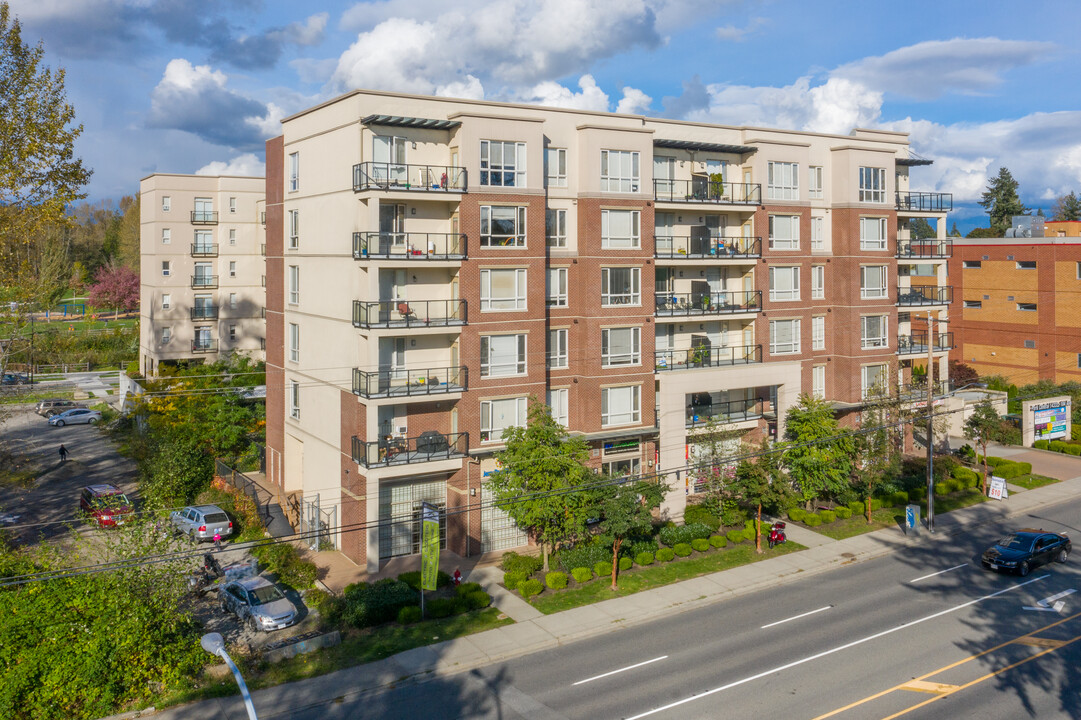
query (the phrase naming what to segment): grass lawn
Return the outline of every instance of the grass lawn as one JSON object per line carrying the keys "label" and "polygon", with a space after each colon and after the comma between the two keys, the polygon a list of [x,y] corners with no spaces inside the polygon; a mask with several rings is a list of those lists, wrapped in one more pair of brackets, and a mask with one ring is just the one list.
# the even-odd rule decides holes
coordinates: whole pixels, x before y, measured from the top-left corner
{"label": "grass lawn", "polygon": [[809,529],[836,540],[840,540],[861,534],[889,527],[898,527],[905,517],[905,509],[892,507],[877,510],[872,512],[872,522],[868,523],[864,513]]}
{"label": "grass lawn", "polygon": [[1028,474],[1006,481],[1010,484],[1022,487],[1028,490],[1060,482],[1058,479],[1036,474]]}
{"label": "grass lawn", "polygon": [[13,391],[7,388],[0,392],[0,404],[23,404],[36,403],[44,399],[51,398],[74,399],[74,388],[32,389],[22,390],[32,386],[13,386],[18,389]]}
{"label": "grass lawn", "polygon": [[619,574],[617,591],[610,591],[610,578],[597,578],[587,583],[559,591],[547,590],[532,600],[532,604],[544,614],[549,614],[686,580],[706,574],[724,570],[780,555],[807,549],[791,540],[769,551],[763,539],[763,552],[760,556],[755,551],[753,543],[745,543],[702,553],[694,552],[688,558],[679,558],[667,563],[658,562],[646,567],[638,566]]}

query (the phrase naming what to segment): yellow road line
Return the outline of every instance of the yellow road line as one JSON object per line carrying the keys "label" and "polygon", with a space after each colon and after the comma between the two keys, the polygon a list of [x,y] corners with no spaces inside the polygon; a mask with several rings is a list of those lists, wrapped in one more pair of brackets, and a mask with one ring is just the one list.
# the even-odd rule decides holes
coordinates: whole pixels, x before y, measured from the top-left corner
{"label": "yellow road line", "polygon": [[1025,637],[1014,640],[1015,644],[1019,644],[1037,647],[1057,648],[1062,646],[1065,641],[1047,638]]}
{"label": "yellow road line", "polygon": [[900,689],[916,691],[934,694],[946,693],[955,691],[958,687],[957,685],[930,682],[921,680],[913,680],[899,687]]}

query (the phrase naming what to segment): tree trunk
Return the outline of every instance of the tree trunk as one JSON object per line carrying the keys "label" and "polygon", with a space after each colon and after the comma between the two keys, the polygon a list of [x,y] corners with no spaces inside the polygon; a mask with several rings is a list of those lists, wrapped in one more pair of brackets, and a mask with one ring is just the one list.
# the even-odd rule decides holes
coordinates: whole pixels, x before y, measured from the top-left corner
{"label": "tree trunk", "polygon": [[547,542],[542,541],[541,545],[543,561],[543,570],[546,574],[549,570],[549,547]]}
{"label": "tree trunk", "polygon": [[869,492],[865,500],[865,508],[866,516],[868,524],[872,523],[872,511],[871,496]]}
{"label": "tree trunk", "polygon": [[987,495],[988,474],[987,453],[987,444],[982,442],[983,452],[983,466],[984,470],[983,477],[983,496]]}
{"label": "tree trunk", "polygon": [[762,506],[760,502],[757,506],[756,524],[756,553],[762,553],[761,542],[761,526]]}
{"label": "tree trunk", "polygon": [[618,553],[622,542],[622,537],[617,537],[614,542],[613,546],[612,567],[612,577],[611,590],[617,590]]}

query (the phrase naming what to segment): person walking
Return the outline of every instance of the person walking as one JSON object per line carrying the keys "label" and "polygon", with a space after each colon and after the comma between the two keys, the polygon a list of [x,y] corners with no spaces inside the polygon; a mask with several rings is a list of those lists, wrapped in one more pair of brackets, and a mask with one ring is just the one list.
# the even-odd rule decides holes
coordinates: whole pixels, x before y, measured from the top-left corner
{"label": "person walking", "polygon": [[220,530],[216,530],[213,539],[214,545],[216,551],[220,551],[221,547],[221,535]]}
{"label": "person walking", "polygon": [[66,447],[62,443],[59,449],[59,455],[62,463],[66,462],[68,454]]}

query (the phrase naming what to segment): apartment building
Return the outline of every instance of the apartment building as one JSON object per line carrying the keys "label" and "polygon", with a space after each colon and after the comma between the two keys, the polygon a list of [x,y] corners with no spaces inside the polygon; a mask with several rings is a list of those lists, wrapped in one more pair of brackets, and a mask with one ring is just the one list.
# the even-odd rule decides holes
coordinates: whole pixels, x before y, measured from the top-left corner
{"label": "apartment building", "polygon": [[205,176],[156,173],[141,180],[141,239],[140,368],[145,375],[156,375],[161,364],[171,365],[213,362],[230,353],[242,353],[261,360],[265,354],[265,233],[263,228],[265,179],[253,177]]}
{"label": "apartment building", "polygon": [[1060,383],[1081,380],[1081,256],[1081,238],[1059,233],[1062,223],[1046,223],[1045,238],[955,239],[955,253],[949,263],[950,275],[957,288],[952,325],[957,346],[950,356],[969,365],[982,375],[1002,375],[1018,386],[1044,380]]}
{"label": "apartment building", "polygon": [[[464,556],[515,547],[528,540],[489,500],[484,478],[494,470],[504,428],[525,423],[529,397],[549,404],[557,420],[590,443],[593,466],[617,474],[664,472],[670,487],[663,511],[678,519],[694,486],[684,467],[699,456],[703,427],[739,431],[727,447],[783,432],[784,413],[806,392],[828,399],[852,423],[870,387],[908,382],[914,364],[927,363],[927,315],[935,321],[930,343],[942,370],[949,350],[946,217],[949,195],[909,192],[909,171],[929,161],[910,159],[906,134],[858,129],[844,136],[714,125],[542,107],[356,91],[283,120],[283,136],[267,142],[268,476],[283,488],[336,504],[344,529],[335,540],[348,556],[372,569],[387,558],[419,552],[418,507],[423,500],[443,508],[446,547]],[[916,217],[937,223],[938,239],[911,240],[908,225]]]}

